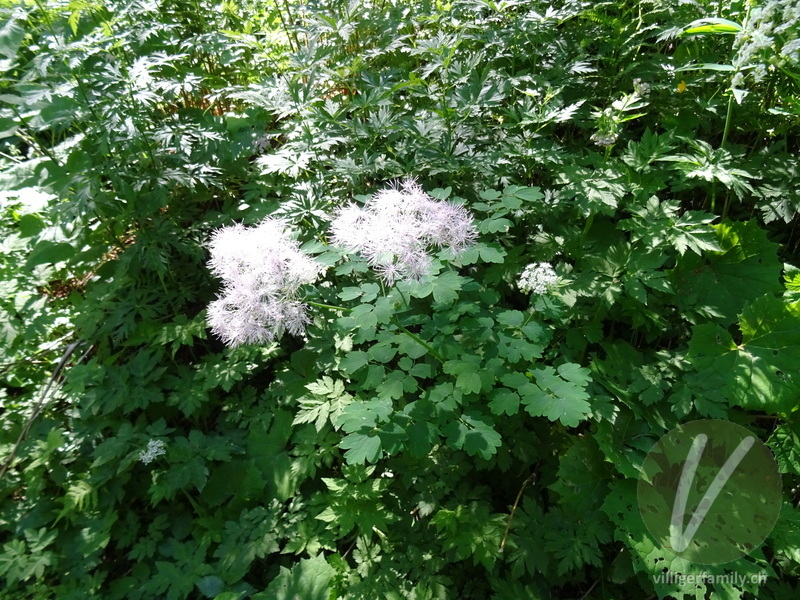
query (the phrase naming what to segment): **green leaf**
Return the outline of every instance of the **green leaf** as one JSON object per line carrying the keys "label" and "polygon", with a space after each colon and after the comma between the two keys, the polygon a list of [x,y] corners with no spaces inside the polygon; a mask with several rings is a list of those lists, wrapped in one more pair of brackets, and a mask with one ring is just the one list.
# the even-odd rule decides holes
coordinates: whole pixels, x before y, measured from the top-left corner
{"label": "green leaf", "polygon": [[64,242],[55,242],[44,240],[37,243],[25,262],[25,267],[28,268],[43,264],[56,264],[68,260],[74,256],[76,252],[72,244]]}
{"label": "green leaf", "polygon": [[734,65],[713,63],[694,63],[687,65],[675,69],[676,72],[680,72],[696,70],[702,70],[722,72],[731,72],[735,71]]}
{"label": "green leaf", "polygon": [[200,592],[207,598],[215,598],[224,591],[225,583],[221,578],[213,575],[209,575],[201,578],[195,584]]}
{"label": "green leaf", "polygon": [[26,214],[21,217],[18,222],[18,226],[22,237],[30,237],[38,233],[45,228],[45,224],[43,220],[39,215],[33,214]]}
{"label": "green leaf", "polygon": [[501,436],[493,427],[493,421],[487,416],[473,411],[473,413],[464,413],[459,420],[451,421],[444,429],[442,433],[448,437],[447,442],[450,447],[457,449],[464,449],[470,456],[477,456],[489,460],[501,445]]}
{"label": "green leaf", "polygon": [[496,318],[498,323],[505,325],[508,327],[515,328],[520,327],[523,323],[524,319],[524,315],[521,311],[513,310],[511,311],[505,311],[498,314]]}
{"label": "green leaf", "polygon": [[[534,202],[543,199],[544,197],[539,187],[521,187],[513,189],[513,196],[527,202]],[[508,189],[507,187],[504,193],[507,193]]]}
{"label": "green leaf", "polygon": [[400,335],[398,338],[398,346],[397,351],[401,354],[405,355],[413,359],[417,359],[423,356],[427,353],[427,349],[411,337],[407,335]]}
{"label": "green leaf", "polygon": [[698,374],[692,387],[723,396],[729,403],[749,409],[788,414],[797,407],[800,396],[800,377],[797,372],[797,366],[800,362],[800,302],[789,304],[767,294],[745,308],[740,319],[741,343],[737,344],[728,331],[711,324],[696,326],[689,347],[689,356]]}
{"label": "green leaf", "polygon": [[355,307],[350,313],[350,317],[354,319],[356,326],[360,328],[375,328],[378,322],[378,318],[375,312],[373,304],[362,304]]}
{"label": "green leaf", "polygon": [[393,412],[392,403],[390,399],[373,399],[368,401],[354,401],[347,405],[334,423],[337,428],[341,428],[346,433],[351,433],[366,428],[373,428],[379,423],[387,421]]}
{"label": "green leaf", "polygon": [[447,373],[456,376],[456,387],[465,394],[474,393],[479,393],[481,389],[481,379],[479,374],[481,369],[481,362],[480,357],[471,355],[463,355],[461,360],[455,360],[447,361],[443,366],[443,370]]}
{"label": "green leaf", "polygon": [[345,287],[336,295],[341,299],[347,301],[356,299],[361,297],[362,293],[361,288],[357,287]]}
{"label": "green leaf", "polygon": [[520,397],[516,392],[505,388],[499,388],[492,392],[491,399],[489,403],[489,407],[492,413],[496,415],[506,414],[513,417],[519,411]]}
{"label": "green leaf", "polygon": [[328,422],[333,423],[337,421],[346,406],[353,401],[352,396],[345,391],[344,385],[341,381],[325,376],[320,380],[305,386],[314,396],[310,397],[303,397],[298,400],[300,409],[294,419],[292,424],[314,423],[317,433],[321,431]]}
{"label": "green leaf", "polygon": [[687,25],[681,35],[697,35],[720,34],[736,34],[742,31],[742,26],[733,21],[716,17],[708,17],[695,20]]}
{"label": "green leaf", "polygon": [[796,475],[800,475],[800,428],[796,422],[791,423],[783,423],[777,426],[773,432],[768,444],[773,452],[781,473],[792,473]]}
{"label": "green leaf", "polygon": [[545,416],[551,421],[559,420],[564,426],[575,427],[592,413],[588,400],[589,396],[585,389],[590,380],[588,370],[572,363],[568,363],[558,367],[558,373],[550,366],[532,370],[533,376],[536,381],[536,389],[527,388],[524,392],[520,392],[526,411],[532,416]]}
{"label": "green leaf", "polygon": [[310,559],[303,559],[290,570],[282,566],[278,575],[269,585],[265,591],[253,595],[251,600],[295,600],[299,598],[303,600],[328,600],[331,594],[330,582],[336,574],[334,568],[329,565],[322,554]]}
{"label": "green leaf", "polygon": [[728,222],[713,226],[718,230],[720,251],[707,251],[703,257],[688,253],[679,259],[677,267],[673,272],[676,284],[676,298],[680,307],[690,313],[694,311],[706,319],[713,319],[723,325],[729,325],[735,322],[744,305],[767,293],[778,293],[783,290],[780,281],[782,266],[777,257],[778,245],[768,240],[766,231],[760,228],[755,221],[743,222]]}
{"label": "green leaf", "polygon": [[8,59],[13,59],[16,57],[19,47],[24,39],[26,32],[18,20],[14,19],[10,19],[4,23],[0,29],[0,54]]}
{"label": "green leaf", "polygon": [[460,276],[452,271],[445,271],[445,272],[433,278],[432,282],[433,288],[433,296],[436,301],[445,304],[450,304],[458,298],[458,292],[467,280],[466,278]]}
{"label": "green leaf", "polygon": [[459,262],[464,265],[475,264],[479,259],[487,263],[502,264],[507,254],[505,250],[496,243],[487,244],[482,242],[478,242],[460,254],[458,257]]}
{"label": "green leaf", "polygon": [[362,433],[352,433],[344,437],[338,446],[343,449],[347,450],[344,457],[348,464],[355,464],[374,463],[382,456],[381,443],[380,437],[374,432],[366,434]]}
{"label": "green leaf", "polygon": [[367,353],[363,351],[352,351],[347,354],[340,364],[340,368],[347,374],[352,374],[369,363],[369,357]]}
{"label": "green leaf", "polygon": [[[644,573],[653,586],[659,598],[706,598],[710,592],[709,585],[717,592],[709,597],[730,598],[743,597],[730,583],[705,583],[708,579],[727,572],[747,574],[743,579],[744,586],[755,597],[759,596],[758,574],[765,571],[751,559],[742,559],[722,565],[700,565],[679,557],[653,539],[642,519],[637,497],[636,481],[632,479],[614,481],[602,507],[602,511],[606,513],[616,527],[615,538],[624,544],[632,559],[635,572]],[[662,579],[655,576],[665,573],[679,573],[684,576]]]}
{"label": "green leaf", "polygon": [[496,244],[479,244],[479,252],[481,260],[488,263],[500,264],[504,262],[504,258],[506,255],[506,251]]}

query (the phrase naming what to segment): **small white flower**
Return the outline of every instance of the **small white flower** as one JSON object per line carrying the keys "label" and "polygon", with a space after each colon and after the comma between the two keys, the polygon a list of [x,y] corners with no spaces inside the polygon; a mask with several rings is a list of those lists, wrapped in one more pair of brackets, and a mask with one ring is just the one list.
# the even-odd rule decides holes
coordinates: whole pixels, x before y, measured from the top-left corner
{"label": "small white flower", "polygon": [[326,268],[301,251],[298,242],[290,237],[287,225],[283,220],[268,218],[255,227],[248,227],[238,224],[223,228],[215,232],[209,245],[211,258],[208,264],[212,273],[222,279],[224,285],[221,295],[208,306],[207,319],[212,331],[228,345],[255,344],[277,339],[286,331],[294,335],[302,335],[309,321],[306,305],[297,299],[300,287],[314,282]]}
{"label": "small white flower", "polygon": [[151,439],[148,443],[147,449],[140,452],[140,461],[145,464],[148,464],[158,457],[166,454],[165,445],[164,441]]}
{"label": "small white flower", "polygon": [[649,82],[644,82],[639,78],[633,80],[634,91],[638,95],[642,97],[646,96],[650,92],[651,86]]}
{"label": "small white flower", "polygon": [[589,139],[599,146],[606,147],[613,146],[616,142],[618,138],[618,134],[614,133],[610,133],[596,132]]}
{"label": "small white flower", "polygon": [[558,277],[551,265],[546,262],[541,263],[532,263],[526,266],[522,273],[518,282],[518,287],[523,293],[544,294],[558,284]]}
{"label": "small white flower", "polygon": [[450,249],[456,256],[474,244],[477,234],[471,214],[466,208],[449,202],[435,200],[413,181],[406,181],[399,187],[388,188],[377,193],[361,207],[351,204],[341,208],[337,211],[330,230],[332,244],[360,253],[371,265],[384,282],[390,285],[401,279],[420,279],[430,272],[432,258],[429,253],[430,247]]}

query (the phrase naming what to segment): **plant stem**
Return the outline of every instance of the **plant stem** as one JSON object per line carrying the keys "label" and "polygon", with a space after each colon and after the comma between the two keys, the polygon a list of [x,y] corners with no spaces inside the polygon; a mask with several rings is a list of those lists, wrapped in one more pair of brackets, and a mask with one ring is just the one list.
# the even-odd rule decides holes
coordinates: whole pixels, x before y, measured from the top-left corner
{"label": "plant stem", "polygon": [[508,537],[512,520],[514,516],[523,493],[528,484],[535,479],[536,473],[531,473],[523,483],[516,497],[515,501],[508,519],[503,538],[502,539],[499,550],[502,553]]}
{"label": "plant stem", "polygon": [[[729,98],[725,124],[722,140],[719,148],[723,150],[727,141],[731,125],[734,97],[732,91]],[[722,219],[726,218],[728,213],[730,201],[730,196],[726,194],[722,215]],[[715,180],[712,184],[712,211],[713,213],[714,199],[715,201],[714,194],[715,191],[714,186]]]}
{"label": "plant stem", "polygon": [[424,341],[418,336],[410,331],[405,327],[397,321],[396,317],[393,317],[396,326],[402,330],[405,334],[422,346],[437,360],[444,365],[444,360],[429,344]]}
{"label": "plant stem", "polygon": [[734,97],[733,93],[731,93],[728,104],[725,124],[721,143],[719,148],[723,149],[726,143],[729,134],[732,118],[732,113],[733,109]]}
{"label": "plant stem", "polygon": [[585,241],[592,226],[595,214],[591,213],[587,218],[581,237],[580,242],[581,248],[585,247]]}
{"label": "plant stem", "polygon": [[333,310],[344,311],[351,311],[352,309],[344,307],[319,303],[311,301],[305,300],[304,302],[310,305],[322,308],[325,308]]}

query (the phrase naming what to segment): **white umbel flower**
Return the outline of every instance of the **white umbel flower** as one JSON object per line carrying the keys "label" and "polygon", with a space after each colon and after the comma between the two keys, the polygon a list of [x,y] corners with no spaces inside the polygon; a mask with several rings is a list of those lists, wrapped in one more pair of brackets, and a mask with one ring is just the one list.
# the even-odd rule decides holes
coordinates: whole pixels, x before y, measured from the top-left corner
{"label": "white umbel flower", "polygon": [[207,319],[214,333],[230,346],[264,343],[281,337],[285,330],[294,335],[302,335],[309,321],[306,305],[298,300],[300,286],[315,282],[324,267],[302,252],[297,241],[291,238],[286,222],[279,219],[267,218],[255,227],[246,227],[240,224],[222,228],[214,233],[209,246],[211,257],[208,266],[212,273],[222,279],[224,285],[221,295],[208,306]]}
{"label": "white umbel flower", "polygon": [[146,450],[142,450],[139,456],[140,461],[145,464],[148,464],[160,456],[165,455],[166,453],[164,441],[151,439],[148,443]]}
{"label": "white umbel flower", "polygon": [[429,252],[430,248],[448,248],[457,256],[472,245],[478,237],[471,214],[466,208],[449,202],[435,200],[413,181],[406,181],[398,187],[392,187],[378,192],[361,207],[351,204],[341,208],[337,212],[330,228],[332,244],[360,254],[367,260],[384,282],[390,285],[401,278],[418,280],[430,272],[432,258]]}
{"label": "white umbel flower", "polygon": [[518,282],[518,287],[522,292],[536,294],[540,295],[545,294],[558,284],[558,277],[551,265],[546,262],[541,263],[532,263],[526,266],[522,273]]}

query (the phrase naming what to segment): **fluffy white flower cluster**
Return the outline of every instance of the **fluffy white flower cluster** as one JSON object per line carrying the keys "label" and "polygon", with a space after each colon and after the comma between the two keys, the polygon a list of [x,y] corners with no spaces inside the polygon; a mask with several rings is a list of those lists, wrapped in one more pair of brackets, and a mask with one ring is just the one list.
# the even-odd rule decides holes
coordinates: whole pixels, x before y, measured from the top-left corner
{"label": "fluffy white flower cluster", "polygon": [[139,456],[141,463],[148,464],[160,456],[166,455],[165,444],[163,441],[151,439],[148,443],[146,450],[141,451]]}
{"label": "fluffy white flower cluster", "polygon": [[546,262],[541,263],[532,263],[526,266],[522,273],[518,282],[518,286],[521,291],[525,293],[545,294],[558,283],[558,277],[551,265]]}
{"label": "fluffy white flower cluster", "polygon": [[210,244],[211,258],[208,265],[212,273],[223,280],[224,287],[220,296],[209,305],[207,317],[213,332],[230,346],[271,341],[280,337],[285,331],[300,336],[309,322],[306,305],[297,299],[300,286],[313,283],[325,268],[302,252],[297,241],[291,238],[286,223],[282,220],[268,217],[255,227],[246,227],[240,224],[221,228],[213,234]]}
{"label": "fluffy white flower cluster", "polygon": [[338,210],[331,225],[331,243],[351,251],[360,253],[372,266],[384,282],[390,285],[401,279],[419,279],[429,273],[432,259],[429,251],[430,247],[448,248],[457,256],[474,243],[477,237],[471,214],[464,207],[448,202],[435,200],[413,181],[406,181],[399,186],[383,190],[377,193],[361,207],[351,204]]}

